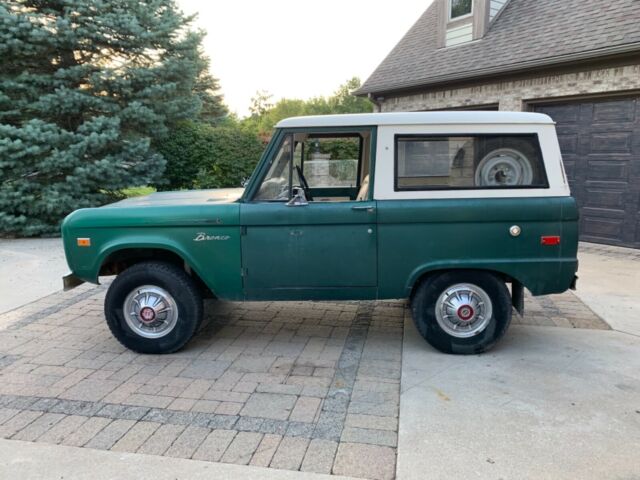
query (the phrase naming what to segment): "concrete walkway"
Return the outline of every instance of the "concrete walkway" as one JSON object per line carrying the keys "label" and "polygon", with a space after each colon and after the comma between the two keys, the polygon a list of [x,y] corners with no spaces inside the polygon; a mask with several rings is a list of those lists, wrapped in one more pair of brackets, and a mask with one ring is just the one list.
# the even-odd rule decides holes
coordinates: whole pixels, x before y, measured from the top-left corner
{"label": "concrete walkway", "polygon": [[47,480],[51,479],[82,480],[89,478],[93,480],[191,480],[211,479],[222,480],[228,479],[263,480],[279,479],[286,480],[347,480],[351,477],[343,477],[227,464],[139,454],[112,452],[73,447],[35,443],[12,440],[0,440],[0,478],[9,479]]}
{"label": "concrete walkway", "polygon": [[568,479],[638,478],[640,465],[640,338],[619,332],[539,327],[512,327],[501,344],[489,354],[465,357],[441,355],[426,345],[408,318],[405,325],[397,471],[399,480],[462,479]]}
{"label": "concrete walkway", "polygon": [[48,239],[28,239],[0,240],[0,314],[31,302],[62,289],[62,278],[68,271],[60,237]]}
{"label": "concrete walkway", "polygon": [[640,336],[640,250],[581,243],[579,251],[579,273],[578,288],[575,293],[579,298],[601,317],[615,330]]}
{"label": "concrete walkway", "polygon": [[398,449],[397,478],[402,480],[466,478],[483,479],[565,479],[636,478],[640,469],[640,359],[640,251],[592,244],[580,244],[580,264],[577,296],[608,323],[614,331],[603,331],[512,326],[506,337],[496,349],[483,356],[462,357],[444,356],[425,345],[409,318],[405,321]]}

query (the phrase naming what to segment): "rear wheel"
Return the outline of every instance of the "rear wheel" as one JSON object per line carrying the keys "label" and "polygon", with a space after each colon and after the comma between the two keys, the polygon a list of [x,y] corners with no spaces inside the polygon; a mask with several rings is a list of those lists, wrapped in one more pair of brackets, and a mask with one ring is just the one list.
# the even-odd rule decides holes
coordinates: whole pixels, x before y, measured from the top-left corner
{"label": "rear wheel", "polygon": [[135,265],[121,273],[111,285],[105,299],[105,314],[109,328],[118,341],[129,349],[142,353],[161,354],[175,352],[184,346],[191,338],[200,324],[203,314],[202,298],[197,285],[190,276],[180,268],[172,264],[160,262],[143,262]]}
{"label": "rear wheel", "polygon": [[478,271],[451,271],[429,277],[419,285],[412,302],[412,314],[416,327],[425,340],[437,349],[445,353],[462,354],[476,354],[484,352],[493,347],[506,331],[511,321],[512,310],[509,292],[504,282],[492,274]]}

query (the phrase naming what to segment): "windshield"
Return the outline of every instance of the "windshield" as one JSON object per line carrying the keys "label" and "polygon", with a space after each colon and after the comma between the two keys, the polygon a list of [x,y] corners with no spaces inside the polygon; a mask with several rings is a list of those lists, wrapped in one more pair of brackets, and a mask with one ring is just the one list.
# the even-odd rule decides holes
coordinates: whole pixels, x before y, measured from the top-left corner
{"label": "windshield", "polygon": [[292,140],[291,136],[286,136],[283,140],[277,154],[274,158],[257,194],[254,198],[259,201],[286,201],[289,197],[289,191],[290,179],[292,171],[291,161],[292,153]]}

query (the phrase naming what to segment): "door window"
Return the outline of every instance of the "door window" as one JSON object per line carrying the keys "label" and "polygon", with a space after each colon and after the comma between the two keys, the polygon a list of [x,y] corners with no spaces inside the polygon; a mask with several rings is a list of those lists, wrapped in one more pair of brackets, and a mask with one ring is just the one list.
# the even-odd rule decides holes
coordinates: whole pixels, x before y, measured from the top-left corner
{"label": "door window", "polygon": [[331,134],[327,133],[301,132],[284,136],[253,199],[260,202],[271,201],[285,202],[291,199],[294,192],[299,188],[305,187],[307,200],[315,202],[368,200],[368,186],[366,192],[361,191],[367,183],[370,166],[371,130],[358,131]]}
{"label": "door window", "polygon": [[297,150],[300,156],[304,175],[311,188],[356,187],[358,183],[358,168],[360,159],[362,155],[362,139],[359,135],[335,137],[329,136],[315,136],[311,135],[306,138],[300,138],[297,143]]}

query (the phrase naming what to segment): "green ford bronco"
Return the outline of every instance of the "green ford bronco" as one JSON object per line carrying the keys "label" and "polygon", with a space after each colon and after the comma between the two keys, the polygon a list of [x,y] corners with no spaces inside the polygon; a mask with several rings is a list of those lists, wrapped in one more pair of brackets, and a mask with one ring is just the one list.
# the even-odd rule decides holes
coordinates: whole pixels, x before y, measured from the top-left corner
{"label": "green ford bronco", "polygon": [[246,188],[156,193],[93,209],[82,209],[69,214],[62,227],[67,260],[72,273],[63,279],[67,289],[86,281],[96,284],[101,276],[117,275],[105,298],[106,323],[124,346],[143,353],[171,353],[183,347],[195,333],[203,317],[203,296],[229,300],[343,300],[409,299],[416,328],[431,345],[446,353],[473,354],[489,350],[505,333],[511,321],[513,307],[522,314],[524,287],[534,295],[559,293],[575,287],[578,237],[578,210],[569,190],[554,125],[548,116],[530,113],[484,112],[430,112],[301,117],[281,121]]}

